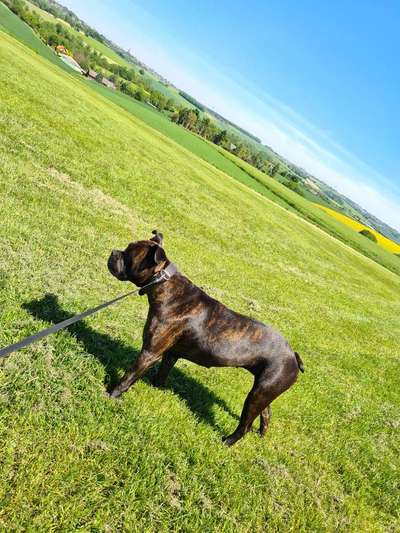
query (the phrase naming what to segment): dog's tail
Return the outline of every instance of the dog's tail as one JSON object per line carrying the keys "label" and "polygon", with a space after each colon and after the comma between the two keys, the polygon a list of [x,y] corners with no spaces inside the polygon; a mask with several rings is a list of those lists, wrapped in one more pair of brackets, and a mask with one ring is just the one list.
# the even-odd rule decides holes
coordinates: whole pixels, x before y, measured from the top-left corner
{"label": "dog's tail", "polygon": [[303,374],[305,370],[303,362],[300,356],[297,352],[294,352],[299,369]]}

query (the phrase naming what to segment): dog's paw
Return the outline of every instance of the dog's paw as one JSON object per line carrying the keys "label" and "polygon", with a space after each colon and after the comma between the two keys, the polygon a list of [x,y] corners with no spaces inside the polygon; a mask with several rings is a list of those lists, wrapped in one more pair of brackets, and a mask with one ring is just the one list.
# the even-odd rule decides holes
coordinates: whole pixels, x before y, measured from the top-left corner
{"label": "dog's paw", "polygon": [[222,438],[222,442],[223,442],[225,446],[230,447],[234,444],[235,440],[232,439],[232,436],[223,436]]}
{"label": "dog's paw", "polygon": [[121,400],[120,394],[114,391],[109,391],[111,392],[105,391],[104,390],[103,396],[108,399],[117,400]]}
{"label": "dog's paw", "polygon": [[231,434],[232,435],[222,437],[222,440],[225,446],[230,447],[236,443],[236,442],[244,436],[242,435],[244,434],[235,432]]}

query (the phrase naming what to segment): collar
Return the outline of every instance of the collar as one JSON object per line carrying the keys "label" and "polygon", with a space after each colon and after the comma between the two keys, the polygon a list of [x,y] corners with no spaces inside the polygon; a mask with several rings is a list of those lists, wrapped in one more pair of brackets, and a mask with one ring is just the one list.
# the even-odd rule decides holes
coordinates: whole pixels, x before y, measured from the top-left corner
{"label": "collar", "polygon": [[140,288],[138,295],[144,295],[147,288],[153,285],[162,283],[169,280],[171,278],[179,271],[174,263],[169,263],[167,267],[161,270],[151,279],[149,283]]}

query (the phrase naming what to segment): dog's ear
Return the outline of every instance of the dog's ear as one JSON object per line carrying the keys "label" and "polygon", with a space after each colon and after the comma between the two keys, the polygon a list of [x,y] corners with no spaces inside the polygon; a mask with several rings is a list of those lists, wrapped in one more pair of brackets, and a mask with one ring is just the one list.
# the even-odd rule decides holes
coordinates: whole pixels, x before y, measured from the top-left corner
{"label": "dog's ear", "polygon": [[166,261],[167,258],[164,250],[161,246],[157,245],[159,246],[155,246],[151,247],[154,249],[154,256],[153,254],[154,263],[157,265],[165,261]]}
{"label": "dog's ear", "polygon": [[156,229],[152,231],[152,234],[155,236],[150,239],[151,240],[155,242],[161,246],[163,245],[163,234],[157,230]]}

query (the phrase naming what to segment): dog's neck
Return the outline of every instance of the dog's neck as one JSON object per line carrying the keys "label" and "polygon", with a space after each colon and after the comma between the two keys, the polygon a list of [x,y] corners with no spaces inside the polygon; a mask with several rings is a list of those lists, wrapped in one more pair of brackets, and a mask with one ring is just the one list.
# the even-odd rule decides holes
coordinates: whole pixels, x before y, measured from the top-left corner
{"label": "dog's neck", "polygon": [[178,271],[174,276],[160,284],[156,284],[150,288],[146,293],[150,309],[157,314],[162,309],[166,307],[179,297],[183,297],[187,288],[187,278],[180,273]]}
{"label": "dog's neck", "polygon": [[155,289],[161,287],[167,283],[175,276],[178,274],[178,270],[175,264],[168,261],[166,261],[162,266],[146,284],[140,289],[139,293],[140,295],[147,294],[149,298],[149,296],[158,292]]}

